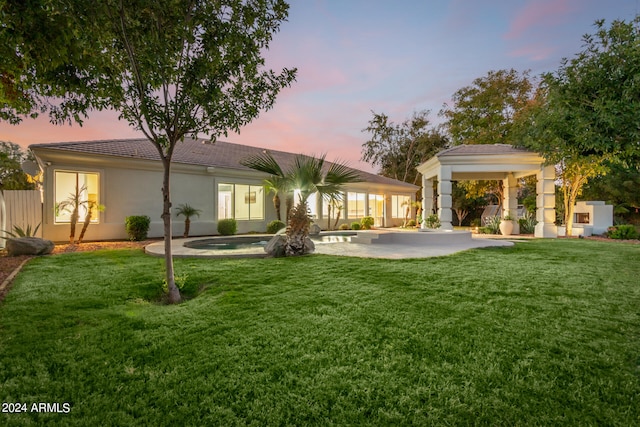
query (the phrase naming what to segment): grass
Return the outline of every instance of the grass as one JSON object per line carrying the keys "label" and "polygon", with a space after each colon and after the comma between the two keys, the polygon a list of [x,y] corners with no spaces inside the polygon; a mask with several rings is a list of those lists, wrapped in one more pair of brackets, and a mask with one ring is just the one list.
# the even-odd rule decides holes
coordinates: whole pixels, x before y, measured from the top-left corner
{"label": "grass", "polygon": [[51,413],[0,414],[0,424],[12,425],[346,425],[640,425],[640,246],[579,240],[550,240],[519,243],[514,247],[476,250],[445,257],[420,260],[376,260],[321,256],[280,259],[222,260],[176,260],[177,272],[187,278],[187,286],[204,288],[199,296],[174,307],[155,303],[162,284],[162,261],[135,250],[118,250],[59,255],[31,260],[0,307],[0,395],[2,402],[67,402],[71,407],[69,414]]}

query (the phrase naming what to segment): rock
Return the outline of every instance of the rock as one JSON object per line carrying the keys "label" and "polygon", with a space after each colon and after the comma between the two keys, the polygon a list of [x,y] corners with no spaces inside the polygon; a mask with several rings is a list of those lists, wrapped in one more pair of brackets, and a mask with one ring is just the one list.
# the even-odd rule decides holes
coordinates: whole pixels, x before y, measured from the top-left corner
{"label": "rock", "polygon": [[308,236],[305,240],[305,252],[306,254],[313,253],[315,250],[315,244]]}
{"label": "rock", "polygon": [[286,234],[276,234],[271,238],[267,244],[264,249],[266,253],[270,256],[275,257],[285,257]]}
{"label": "rock", "polygon": [[9,256],[30,255],[43,255],[50,254],[53,250],[55,245],[52,241],[35,237],[22,237],[18,238],[12,238],[7,240],[6,249]]}
{"label": "rock", "polygon": [[321,231],[321,227],[318,225],[314,223],[310,226],[309,233],[310,235],[315,236],[319,235]]}

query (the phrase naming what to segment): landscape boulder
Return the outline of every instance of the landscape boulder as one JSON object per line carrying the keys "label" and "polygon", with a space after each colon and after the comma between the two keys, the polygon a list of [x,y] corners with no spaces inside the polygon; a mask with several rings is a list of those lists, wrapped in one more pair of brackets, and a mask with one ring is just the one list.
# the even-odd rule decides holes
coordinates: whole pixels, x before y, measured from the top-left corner
{"label": "landscape boulder", "polygon": [[315,236],[319,235],[321,231],[321,227],[318,224],[314,223],[310,226],[309,233],[310,235]]}
{"label": "landscape boulder", "polygon": [[32,255],[44,255],[52,253],[55,244],[50,240],[34,237],[21,237],[19,238],[12,238],[7,240],[6,249],[9,256]]}
{"label": "landscape boulder", "polygon": [[269,241],[266,245],[264,249],[267,254],[272,257],[285,257],[286,234],[275,234]]}

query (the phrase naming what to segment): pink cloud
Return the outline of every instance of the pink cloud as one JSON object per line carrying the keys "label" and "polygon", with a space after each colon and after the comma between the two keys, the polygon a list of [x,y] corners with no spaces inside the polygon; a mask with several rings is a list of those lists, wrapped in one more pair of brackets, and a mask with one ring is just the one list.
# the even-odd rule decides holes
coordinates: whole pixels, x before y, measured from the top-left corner
{"label": "pink cloud", "polygon": [[533,29],[557,24],[563,22],[566,17],[568,17],[573,8],[570,0],[530,0],[519,12],[511,22],[509,29],[503,37],[508,40],[517,39],[523,37],[528,32]]}

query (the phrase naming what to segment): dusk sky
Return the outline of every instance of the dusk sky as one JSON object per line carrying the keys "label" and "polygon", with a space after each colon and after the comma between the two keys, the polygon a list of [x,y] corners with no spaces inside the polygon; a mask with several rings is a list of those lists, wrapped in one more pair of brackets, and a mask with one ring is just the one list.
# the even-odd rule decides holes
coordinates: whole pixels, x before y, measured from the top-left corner
{"label": "dusk sky", "polygon": [[[530,70],[533,76],[557,69],[563,57],[572,57],[581,49],[583,34],[594,33],[594,20],[605,19],[609,23],[615,19],[631,20],[638,12],[639,0],[383,0],[291,0],[288,22],[284,22],[267,53],[267,66],[278,70],[285,66],[298,68],[297,81],[279,95],[275,107],[244,128],[240,135],[231,134],[221,140],[273,149],[310,154],[327,153],[327,160],[345,160],[351,166],[370,171],[376,170],[360,161],[362,144],[368,139],[363,131],[372,115],[371,111],[387,113],[395,122],[403,121],[415,111],[427,109],[433,122],[439,123],[438,113],[454,92],[493,70],[514,68],[519,71]],[[24,147],[34,143],[143,137],[124,122],[119,122],[115,112],[93,112],[83,126],[52,126],[45,117],[35,120],[27,119],[17,127],[0,122],[0,140],[11,141]]]}

